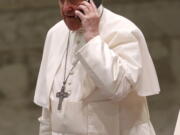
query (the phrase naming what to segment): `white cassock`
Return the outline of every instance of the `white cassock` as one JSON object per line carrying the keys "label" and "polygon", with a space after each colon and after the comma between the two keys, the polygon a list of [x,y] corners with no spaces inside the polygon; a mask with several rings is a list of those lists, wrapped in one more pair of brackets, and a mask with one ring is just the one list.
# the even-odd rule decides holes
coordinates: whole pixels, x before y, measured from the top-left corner
{"label": "white cassock", "polygon": [[174,133],[174,135],[180,135],[180,112],[179,110],[179,115],[178,116],[176,125]]}
{"label": "white cassock", "polygon": [[70,45],[67,65],[67,73],[73,65],[77,65],[71,73],[66,85],[66,92],[70,93],[70,96],[64,99],[61,110],[57,110],[58,103],[59,99],[55,95],[61,88],[64,76],[64,72],[65,56],[69,31],[63,20],[59,22],[49,30],[46,38],[42,61],[40,69],[35,93],[34,102],[43,108],[42,115],[39,119],[40,123],[40,135],[156,135],[150,121],[149,113],[147,104],[146,97],[151,95],[158,94],[160,90],[155,69],[144,38],[140,30],[131,22],[127,19],[111,12],[101,6],[98,11],[103,13],[100,22],[100,26],[99,28],[100,34],[87,42],[83,39],[83,33],[81,30],[74,32],[70,32]]}

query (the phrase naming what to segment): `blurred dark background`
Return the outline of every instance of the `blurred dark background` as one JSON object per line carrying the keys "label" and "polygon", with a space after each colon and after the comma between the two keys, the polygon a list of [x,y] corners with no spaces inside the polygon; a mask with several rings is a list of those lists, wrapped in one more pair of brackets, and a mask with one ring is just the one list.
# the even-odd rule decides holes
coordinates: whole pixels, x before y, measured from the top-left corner
{"label": "blurred dark background", "polygon": [[[32,103],[36,81],[39,69],[44,41],[46,33],[50,27],[60,20],[59,9],[58,10],[57,0],[0,0],[0,135],[38,135],[39,124],[37,119],[40,115],[40,108],[36,106]],[[148,97],[150,113],[152,122],[158,135],[173,135],[175,125],[180,105],[180,44],[180,0],[104,0],[104,6],[119,14],[124,16],[136,23],[138,27],[142,30],[146,38],[158,75],[161,88],[161,93],[159,95]]]}

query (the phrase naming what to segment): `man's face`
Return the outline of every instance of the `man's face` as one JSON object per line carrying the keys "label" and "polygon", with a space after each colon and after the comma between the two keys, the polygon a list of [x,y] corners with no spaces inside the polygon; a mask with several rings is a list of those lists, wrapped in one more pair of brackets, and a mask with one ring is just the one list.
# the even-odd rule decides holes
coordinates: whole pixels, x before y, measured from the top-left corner
{"label": "man's face", "polygon": [[81,27],[81,23],[80,19],[76,16],[75,15],[75,11],[80,3],[81,2],[84,0],[59,0],[59,2],[60,12],[65,22],[69,29],[73,31],[77,30]]}

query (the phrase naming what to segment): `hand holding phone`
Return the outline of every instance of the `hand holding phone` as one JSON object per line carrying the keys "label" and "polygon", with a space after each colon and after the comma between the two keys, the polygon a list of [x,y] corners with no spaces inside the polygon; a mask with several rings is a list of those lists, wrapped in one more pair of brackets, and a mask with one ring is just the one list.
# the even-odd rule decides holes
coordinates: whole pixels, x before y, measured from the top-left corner
{"label": "hand holding phone", "polygon": [[84,30],[84,36],[86,41],[88,41],[93,38],[99,34],[99,29],[100,15],[97,8],[98,7],[100,6],[100,1],[102,0],[98,1],[100,0],[95,0],[96,3],[93,2],[93,0],[90,0],[90,2],[86,2],[87,0],[86,1],[82,1],[75,12],[76,16],[79,17],[80,21],[81,21],[82,27]]}
{"label": "hand holding phone", "polygon": [[[93,0],[93,1],[96,6],[97,9],[101,4],[102,2],[102,0]],[[86,1],[90,3],[90,0],[84,0]],[[83,11],[80,12],[85,13]]]}

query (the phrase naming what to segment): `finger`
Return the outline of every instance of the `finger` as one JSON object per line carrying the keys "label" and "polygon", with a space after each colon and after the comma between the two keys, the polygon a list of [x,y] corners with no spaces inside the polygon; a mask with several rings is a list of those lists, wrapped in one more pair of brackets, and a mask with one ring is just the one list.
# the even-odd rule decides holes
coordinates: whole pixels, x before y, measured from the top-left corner
{"label": "finger", "polygon": [[90,6],[91,6],[90,2],[89,2],[85,0],[83,1],[79,4],[83,4],[89,7]]}
{"label": "finger", "polygon": [[81,11],[77,10],[75,10],[75,15],[79,17],[81,21],[83,20],[85,16],[84,15]]}
{"label": "finger", "polygon": [[90,0],[90,4],[91,4],[94,10],[97,10],[97,8],[93,0]]}
{"label": "finger", "polygon": [[88,7],[87,7],[83,5],[80,5],[76,8],[81,11],[81,10],[85,13],[83,14],[87,14],[89,11]]}
{"label": "finger", "polygon": [[88,2],[87,1],[83,1],[79,4],[82,5],[86,6],[88,9],[92,10],[90,9],[92,9],[92,5]]}

